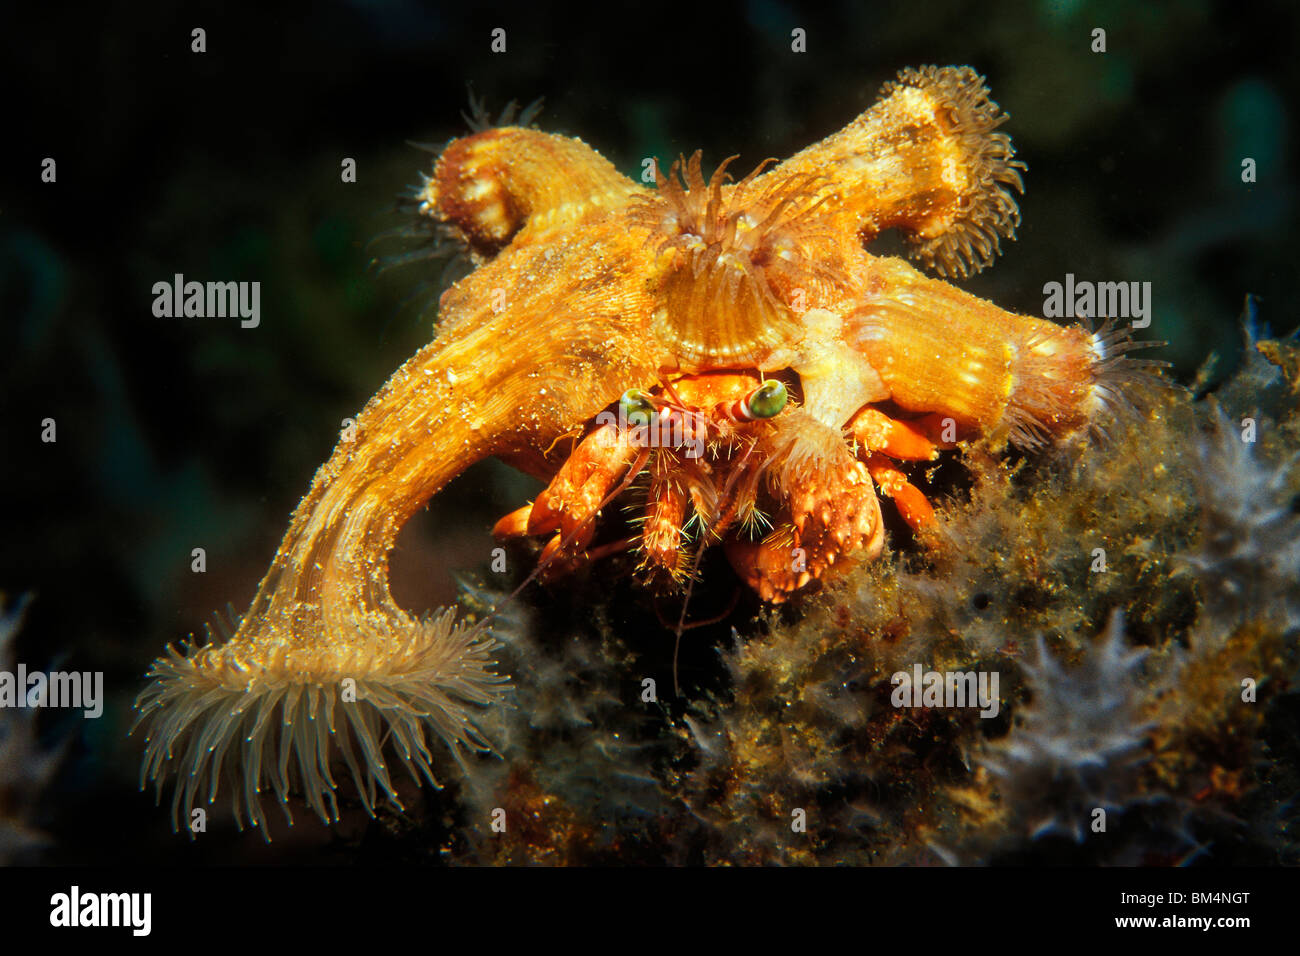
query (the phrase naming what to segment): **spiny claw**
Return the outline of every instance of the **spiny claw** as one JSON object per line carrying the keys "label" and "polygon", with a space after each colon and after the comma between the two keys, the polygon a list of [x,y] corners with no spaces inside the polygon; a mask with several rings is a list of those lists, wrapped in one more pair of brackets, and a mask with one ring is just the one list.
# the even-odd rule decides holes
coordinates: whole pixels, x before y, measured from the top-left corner
{"label": "spiny claw", "polygon": [[[816,577],[836,563],[838,558],[865,550],[868,560],[877,557],[883,547],[883,529],[879,503],[870,476],[862,463],[850,459],[814,481],[807,479],[789,495],[788,503],[796,532],[796,544],[804,549],[808,572]],[[814,470],[808,478],[817,474]]]}
{"label": "spiny claw", "polygon": [[811,580],[811,575],[805,570],[795,570],[804,564],[792,544],[794,527],[787,525],[760,541],[751,541],[733,537],[726,540],[725,551],[729,561],[738,576],[767,603],[782,603]]}

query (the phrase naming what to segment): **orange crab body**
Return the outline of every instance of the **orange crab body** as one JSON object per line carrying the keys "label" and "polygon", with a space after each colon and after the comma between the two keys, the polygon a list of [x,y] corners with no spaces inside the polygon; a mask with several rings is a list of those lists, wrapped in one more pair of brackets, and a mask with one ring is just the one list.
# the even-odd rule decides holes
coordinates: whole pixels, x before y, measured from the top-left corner
{"label": "orange crab body", "polygon": [[[640,550],[642,569],[670,584],[680,584],[693,565],[683,527],[691,513],[702,544],[725,541],[729,558],[739,574],[767,600],[780,600],[841,558],[863,550],[874,558],[883,545],[880,511],[867,466],[849,454],[837,455],[842,441],[834,435],[833,451],[816,456],[817,465],[835,464],[831,470],[814,470],[793,480],[785,472],[801,433],[816,424],[794,408],[764,416],[752,414],[748,401],[764,386],[754,373],[693,374],[670,380],[653,400],[657,411],[649,422],[634,425],[608,411],[598,416],[593,430],[578,445],[538,500],[501,519],[494,530],[499,538],[553,533],[540,559],[549,571],[566,569],[583,560],[601,509],[640,472],[646,472],[641,535],[629,543]],[[758,533],[774,525],[772,532],[760,537]]]}

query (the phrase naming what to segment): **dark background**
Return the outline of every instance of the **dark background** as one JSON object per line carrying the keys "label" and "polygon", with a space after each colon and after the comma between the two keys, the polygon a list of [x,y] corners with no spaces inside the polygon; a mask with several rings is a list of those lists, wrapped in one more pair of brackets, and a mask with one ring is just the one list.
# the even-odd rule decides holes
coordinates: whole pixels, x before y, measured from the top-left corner
{"label": "dark background", "polygon": [[[767,156],[783,157],[847,124],[903,66],[968,63],[986,75],[1027,171],[1018,241],[967,288],[1017,312],[1041,313],[1043,284],[1072,272],[1081,279],[1153,282],[1155,336],[1183,382],[1214,352],[1219,376],[1235,364],[1244,295],[1259,296],[1259,317],[1281,332],[1295,328],[1297,11],[1292,3],[1007,2],[988,8],[966,2],[798,4],[769,1],[668,10],[655,3],[585,12],[539,2],[518,8],[398,2],[290,3],[262,12],[144,1],[69,9],[22,3],[3,13],[4,138],[0,228],[0,395],[0,593],[33,596],[18,654],[29,667],[104,670],[109,702],[102,720],[43,714],[42,739],[68,753],[35,821],[53,837],[45,862],[350,859],[314,819],[268,849],[256,835],[190,845],[135,788],[141,741],[129,738],[130,703],[162,646],[200,628],[215,609],[248,602],[315,467],[329,455],[339,427],[431,333],[436,267],[374,273],[370,238],[395,224],[394,201],[432,160],[407,141],[439,144],[463,132],[469,82],[494,114],[508,101],[546,97],[541,128],[583,137],[632,176],[643,158],[704,150],[706,170],[735,151],[742,172]],[[452,569],[482,569],[492,518],[524,502],[534,485],[491,463],[467,472],[404,532],[394,562],[394,594],[414,612],[453,599]],[[262,325],[244,330],[235,319],[155,319],[151,286],[179,271],[189,279],[262,281]],[[359,182],[340,183],[341,158],[357,159]],[[507,53],[489,52],[491,28],[507,29]],[[57,419],[58,443],[40,443],[42,418]],[[190,573],[191,548],[207,549],[207,573]],[[1258,184],[1242,185],[1240,162],[1258,160]],[[40,183],[40,162],[57,159],[57,184]],[[207,53],[190,53],[193,27],[207,29]],[[790,52],[790,31],[807,30],[807,53]],[[1095,27],[1106,29],[1108,53],[1089,51]]]}

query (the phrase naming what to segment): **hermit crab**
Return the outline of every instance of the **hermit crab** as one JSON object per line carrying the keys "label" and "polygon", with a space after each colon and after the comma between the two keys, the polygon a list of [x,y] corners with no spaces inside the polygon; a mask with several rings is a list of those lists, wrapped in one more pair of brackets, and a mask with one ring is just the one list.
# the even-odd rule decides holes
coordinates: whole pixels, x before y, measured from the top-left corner
{"label": "hermit crab", "polygon": [[455,759],[490,746],[480,718],[506,691],[487,628],[457,623],[451,611],[418,621],[394,602],[388,587],[388,555],[402,525],[453,477],[484,457],[496,456],[550,482],[538,499],[497,524],[500,535],[551,534],[542,560],[560,567],[583,562],[600,509],[644,473],[644,521],[634,542],[646,575],[669,586],[691,575],[683,540],[691,512],[701,544],[721,543],[741,577],[769,601],[781,600],[851,561],[878,555],[883,542],[879,492],[915,527],[928,523],[932,508],[897,463],[931,458],[957,440],[980,433],[1030,448],[1093,426],[1145,363],[1125,355],[1137,345],[1116,327],[1068,327],[1006,312],[896,258],[872,256],[865,246],[884,229],[898,230],[918,264],[942,277],[965,277],[988,264],[1017,225],[1022,170],[981,77],[970,68],[903,70],[877,103],[842,130],[779,164],[764,163],[732,183],[724,161],[706,181],[699,152],[655,174],[654,188],[631,181],[582,141],[515,125],[484,128],[448,144],[413,198],[417,221],[436,249],[455,245],[475,268],[441,295],[439,333],[380,388],[311,483],[251,605],[222,641],[173,649],[155,664],[137,706],[149,736],[141,783],[178,773],[174,816],[216,796],[225,772],[237,814],[266,829],[260,793],[270,787],[286,811],[292,789],[325,821],[337,817],[333,758],[341,757],[369,810],[381,793],[398,802],[385,754],[394,754],[413,777],[435,784],[430,741],[440,739]]}
{"label": "hermit crab", "polygon": [[[617,412],[603,412],[540,497],[498,521],[493,533],[502,538],[553,533],[540,558],[540,567],[553,573],[628,547],[638,549],[648,579],[674,588],[695,570],[683,527],[695,523],[702,544],[723,540],[734,570],[765,600],[776,603],[819,577],[840,558],[860,553],[874,559],[883,547],[883,527],[876,489],[893,498],[903,519],[918,531],[934,518],[930,503],[890,459],[932,460],[944,444],[925,435],[939,430],[933,417],[904,424],[871,407],[856,414],[846,430],[850,444],[789,404],[789,388],[779,378],[761,382],[752,373],[718,372],[684,376],[653,391],[630,389],[619,400]],[[647,475],[640,535],[589,551],[599,512],[641,474]],[[828,444],[817,448],[801,437],[810,432]]]}

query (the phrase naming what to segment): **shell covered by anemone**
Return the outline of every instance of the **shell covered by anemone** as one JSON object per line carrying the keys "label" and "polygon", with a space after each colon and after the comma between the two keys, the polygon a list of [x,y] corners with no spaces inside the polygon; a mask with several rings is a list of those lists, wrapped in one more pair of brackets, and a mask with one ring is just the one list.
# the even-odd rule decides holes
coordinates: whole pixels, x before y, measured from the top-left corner
{"label": "shell covered by anemone", "polygon": [[[380,793],[399,802],[388,761],[394,751],[414,779],[434,783],[431,740],[441,740],[455,758],[489,746],[481,711],[505,696],[486,629],[456,625],[450,612],[416,621],[390,593],[388,560],[401,528],[454,478],[491,456],[550,480],[563,468],[563,438],[582,434],[630,388],[652,387],[667,375],[778,374],[797,388],[796,406],[771,419],[772,445],[751,446],[765,470],[746,464],[751,447],[728,447],[724,465],[736,482],[697,512],[734,513],[751,524],[760,475],[789,522],[732,562],[771,584],[765,599],[799,588],[852,552],[873,560],[882,546],[880,512],[870,468],[855,458],[889,451],[847,443],[843,429],[864,410],[951,419],[962,437],[1003,432],[1024,445],[1079,432],[1109,397],[1108,387],[1139,371],[1125,338],[1007,312],[893,257],[872,255],[863,245],[885,229],[897,229],[923,264],[964,276],[986,264],[1015,226],[1019,169],[983,80],[969,67],[926,68],[903,72],[882,99],[846,127],[776,166],[728,184],[725,163],[706,180],[698,152],[647,190],[579,139],[518,127],[485,128],[447,144],[418,193],[416,213],[435,252],[453,241],[475,268],[438,296],[439,331],[373,395],[310,484],[247,613],[219,644],[170,651],[156,662],[138,706],[149,737],[142,779],[162,785],[175,772],[174,818],[215,797],[225,776],[239,816],[266,830],[260,795],[269,787],[283,807],[295,789],[322,820],[337,818],[334,756],[346,765],[371,812]],[[673,556],[683,496],[669,489],[657,528],[669,576],[683,576]],[[808,550],[808,568],[796,571],[795,549]],[[581,498],[602,509],[583,479]],[[907,490],[891,477],[886,494]]]}
{"label": "shell covered by anemone", "polygon": [[[942,276],[970,277],[994,261],[1003,238],[1013,238],[1020,216],[1014,193],[1023,192],[1022,170],[1009,136],[996,130],[1007,118],[974,69],[926,67],[904,70],[881,91],[889,106],[876,105],[841,132],[782,163],[776,175],[765,171],[774,160],[765,160],[739,182],[731,185],[726,170],[736,157],[725,159],[706,181],[699,152],[674,162],[666,178],[656,165],[657,194],[634,198],[630,224],[649,230],[648,247],[654,254],[656,302],[652,331],[684,364],[760,365],[777,348],[799,338],[802,313],[811,308],[841,306],[852,283],[831,250],[847,238],[862,243],[891,228],[899,229],[912,257]],[[853,196],[866,190],[873,197],[869,215]],[[923,183],[917,183],[918,170],[926,170]]]}

